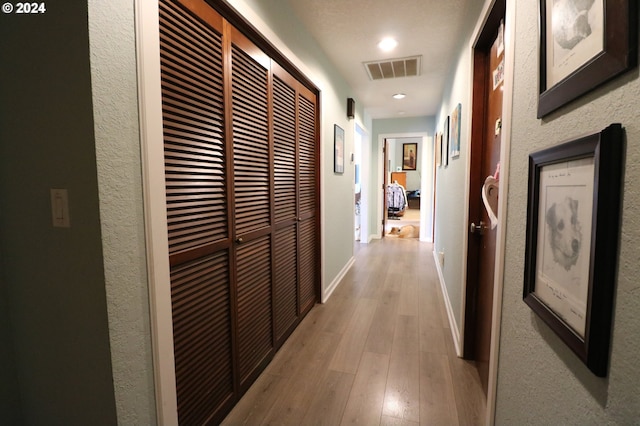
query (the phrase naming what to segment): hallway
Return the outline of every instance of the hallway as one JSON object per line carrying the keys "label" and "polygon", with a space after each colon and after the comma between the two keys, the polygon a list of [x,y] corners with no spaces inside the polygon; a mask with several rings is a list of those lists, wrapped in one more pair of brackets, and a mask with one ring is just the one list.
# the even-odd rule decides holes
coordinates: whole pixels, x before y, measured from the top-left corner
{"label": "hallway", "polygon": [[356,262],[327,303],[314,308],[276,355],[274,359],[225,420],[223,424],[336,425],[340,424],[383,425],[476,425],[484,423],[485,398],[473,363],[456,357],[433,257],[431,244],[412,239],[385,238],[356,248]]}

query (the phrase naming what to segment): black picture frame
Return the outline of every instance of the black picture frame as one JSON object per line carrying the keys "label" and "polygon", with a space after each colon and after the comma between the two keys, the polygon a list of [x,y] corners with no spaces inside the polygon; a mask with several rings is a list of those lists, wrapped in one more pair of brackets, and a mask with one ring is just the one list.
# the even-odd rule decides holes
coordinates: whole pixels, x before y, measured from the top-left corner
{"label": "black picture frame", "polygon": [[417,170],[418,152],[418,143],[404,143],[403,146],[402,171],[413,171]]}
{"label": "black picture frame", "polygon": [[345,146],[344,135],[344,131],[341,127],[334,123],[334,173],[340,174],[344,173],[344,160],[345,152],[344,154]]}
{"label": "black picture frame", "polygon": [[449,157],[450,135],[450,118],[451,117],[447,116],[444,122],[443,128],[442,141],[442,164],[445,168],[448,167],[449,161]]}
{"label": "black picture frame", "polygon": [[624,150],[623,132],[621,124],[613,124],[602,131],[532,153],[529,157],[529,183],[523,300],[597,376],[603,377],[607,374],[613,300],[617,260],[621,190],[621,172]]}
{"label": "black picture frame", "polygon": [[[586,31],[576,38],[574,31],[570,32],[574,37],[568,38],[561,24],[554,27],[548,24],[561,16],[568,22],[567,14],[574,13],[573,19],[578,19],[574,0],[563,0],[558,4],[574,5],[570,12],[562,13],[562,7],[549,7],[554,0],[539,0],[539,22],[540,38],[538,119],[547,115],[637,65],[637,0],[606,0],[594,2],[586,12]],[[597,8],[597,12],[593,12],[592,8]],[[588,22],[591,18],[596,22]]]}
{"label": "black picture frame", "polygon": [[[589,57],[583,62],[576,59],[576,64],[566,65],[566,61],[558,61],[560,65],[550,64],[549,57],[561,45],[548,37],[553,30],[548,24],[552,16],[548,6],[554,0],[540,0],[540,57],[538,111],[538,119],[545,116],[637,65],[638,23],[637,0],[603,0],[603,10],[598,15],[603,21],[594,24],[594,28],[602,28],[603,42],[602,50],[593,50],[594,55]],[[563,69],[567,76],[562,78],[557,82],[549,81],[548,74],[552,69]],[[574,38],[563,43],[567,48],[575,42]],[[568,49],[572,52],[580,46],[581,42]],[[564,0],[569,5],[576,0]],[[601,4],[595,1],[592,6]],[[560,30],[555,34],[563,34]]]}

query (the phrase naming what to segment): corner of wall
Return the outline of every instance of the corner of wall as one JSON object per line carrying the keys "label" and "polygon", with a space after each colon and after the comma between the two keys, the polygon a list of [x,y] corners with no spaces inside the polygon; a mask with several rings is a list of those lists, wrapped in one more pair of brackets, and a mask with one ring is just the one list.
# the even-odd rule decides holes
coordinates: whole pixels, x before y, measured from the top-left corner
{"label": "corner of wall", "polygon": [[90,49],[97,164],[103,251],[115,396],[119,424],[156,424],[148,289],[141,175],[140,140],[138,113],[134,2],[123,0],[107,2],[89,0],[89,17]]}

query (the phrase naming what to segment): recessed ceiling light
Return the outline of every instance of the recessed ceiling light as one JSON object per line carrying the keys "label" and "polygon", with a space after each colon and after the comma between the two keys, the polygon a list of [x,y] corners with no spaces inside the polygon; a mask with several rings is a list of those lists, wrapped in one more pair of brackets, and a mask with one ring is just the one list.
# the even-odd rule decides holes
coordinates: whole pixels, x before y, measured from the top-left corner
{"label": "recessed ceiling light", "polygon": [[378,45],[378,46],[381,50],[386,51],[390,51],[394,49],[397,45],[398,44],[396,40],[390,37],[385,37]]}
{"label": "recessed ceiling light", "polygon": [[407,112],[403,111],[398,111],[397,115],[398,114],[399,115],[403,115]]}
{"label": "recessed ceiling light", "polygon": [[401,93],[397,93],[392,96],[395,99],[403,99],[407,96],[405,94]]}

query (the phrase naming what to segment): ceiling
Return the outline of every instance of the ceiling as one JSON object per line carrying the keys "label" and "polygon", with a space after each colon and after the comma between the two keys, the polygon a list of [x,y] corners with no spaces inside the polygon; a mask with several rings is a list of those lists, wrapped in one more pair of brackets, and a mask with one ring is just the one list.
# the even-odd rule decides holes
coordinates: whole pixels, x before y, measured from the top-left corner
{"label": "ceiling", "polygon": [[[442,99],[442,93],[458,49],[467,11],[483,1],[477,0],[287,0],[296,14],[352,88],[354,97],[374,119],[432,115],[436,114]],[[393,58],[401,58],[422,55],[419,76],[386,79],[371,81],[363,63]],[[389,35],[399,41],[397,46],[392,52],[384,52],[377,47],[378,42]],[[396,100],[391,97],[396,93],[405,93],[407,98]]]}

